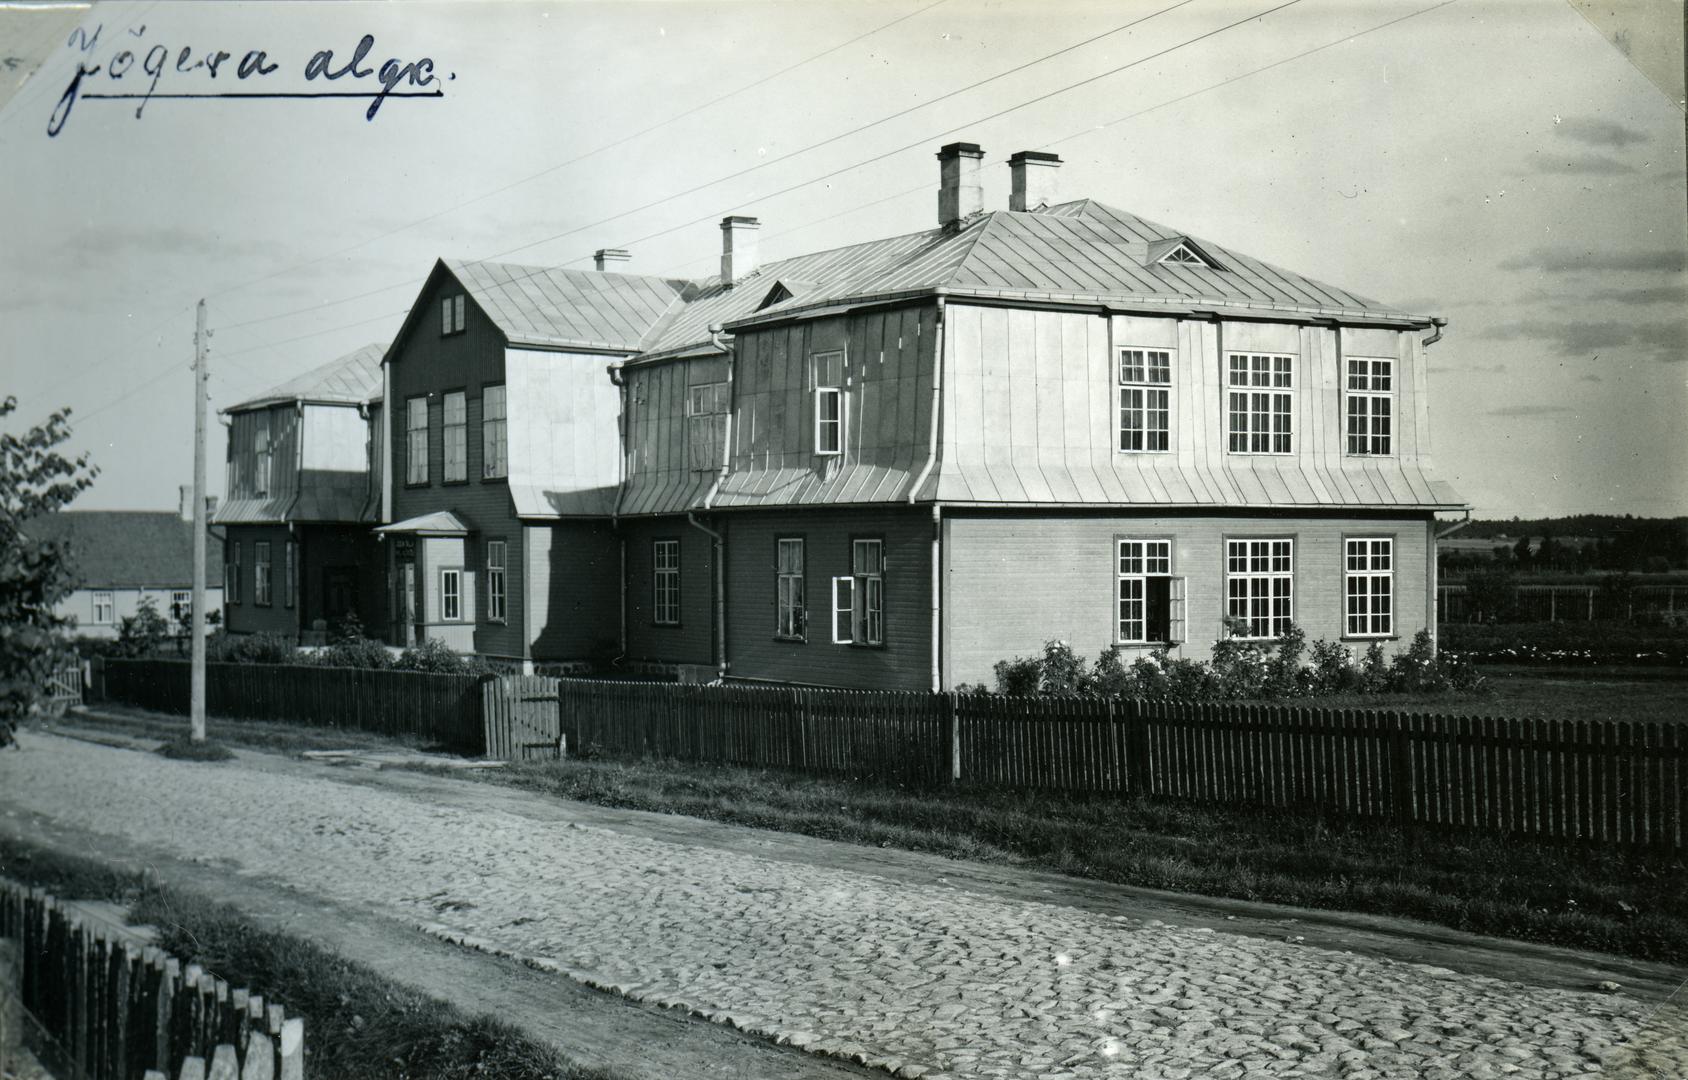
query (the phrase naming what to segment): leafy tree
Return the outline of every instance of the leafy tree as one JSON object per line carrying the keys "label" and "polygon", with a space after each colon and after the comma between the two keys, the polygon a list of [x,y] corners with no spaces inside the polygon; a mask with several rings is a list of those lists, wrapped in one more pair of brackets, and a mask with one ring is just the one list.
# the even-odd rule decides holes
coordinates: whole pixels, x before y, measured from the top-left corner
{"label": "leafy tree", "polygon": [[[88,464],[87,454],[70,460],[54,449],[70,438],[69,409],[64,409],[19,435],[0,433],[0,745],[4,745],[11,726],[34,705],[55,666],[74,655],[62,632],[71,620],[54,615],[53,608],[74,589],[68,545],[60,540],[35,540],[26,533],[28,520],[63,508],[91,484],[98,471]],[[8,396],[0,405],[0,420],[17,410],[16,398]]]}
{"label": "leafy tree", "polygon": [[1513,550],[1515,559],[1520,567],[1529,567],[1532,562],[1532,554],[1529,535],[1525,535],[1519,539]]}
{"label": "leafy tree", "polygon": [[143,657],[156,654],[170,635],[170,625],[158,611],[155,603],[151,597],[144,597],[139,603],[136,614],[122,619],[119,625],[119,635],[114,655],[121,657]]}

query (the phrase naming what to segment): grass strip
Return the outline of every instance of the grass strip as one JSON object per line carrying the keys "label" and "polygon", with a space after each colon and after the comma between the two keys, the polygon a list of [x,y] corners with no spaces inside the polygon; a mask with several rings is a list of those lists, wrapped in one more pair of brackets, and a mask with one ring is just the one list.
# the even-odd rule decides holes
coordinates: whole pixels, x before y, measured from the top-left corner
{"label": "grass strip", "polygon": [[0,836],[0,873],[27,884],[46,888],[61,899],[99,899],[128,904],[131,922],[159,928],[159,946],[185,961],[197,962],[232,986],[248,987],[305,1021],[308,1076],[401,1080],[464,1080],[491,1076],[519,1080],[616,1080],[616,1074],[574,1065],[513,1027],[486,1015],[473,1015],[407,987],[301,939],[255,926],[233,908],[162,884],[150,876],[113,869],[96,861]]}

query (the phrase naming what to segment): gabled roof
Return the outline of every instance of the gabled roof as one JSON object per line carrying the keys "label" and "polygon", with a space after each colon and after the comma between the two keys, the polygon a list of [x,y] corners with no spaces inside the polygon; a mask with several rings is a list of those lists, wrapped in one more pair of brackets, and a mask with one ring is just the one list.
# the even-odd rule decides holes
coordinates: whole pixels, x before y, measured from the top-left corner
{"label": "gabled roof", "polygon": [[387,347],[383,344],[369,344],[287,381],[256,396],[221,410],[229,414],[272,405],[298,402],[360,405],[380,400],[384,388],[380,364]]}
{"label": "gabled roof", "polygon": [[636,352],[664,318],[681,305],[691,285],[682,280],[640,275],[524,266],[507,263],[442,260],[445,265],[512,345],[585,349],[613,352]]}
{"label": "gabled roof", "polygon": [[374,532],[388,534],[413,534],[435,536],[464,536],[469,531],[462,521],[454,514],[448,511],[436,511],[375,528]]}
{"label": "gabled roof", "polygon": [[[64,539],[70,546],[75,579],[81,588],[190,588],[192,581],[192,523],[173,512],[145,511],[66,511],[34,518],[24,525],[23,532],[38,540]],[[208,535],[206,550],[206,580],[209,587],[222,587],[222,544]]]}

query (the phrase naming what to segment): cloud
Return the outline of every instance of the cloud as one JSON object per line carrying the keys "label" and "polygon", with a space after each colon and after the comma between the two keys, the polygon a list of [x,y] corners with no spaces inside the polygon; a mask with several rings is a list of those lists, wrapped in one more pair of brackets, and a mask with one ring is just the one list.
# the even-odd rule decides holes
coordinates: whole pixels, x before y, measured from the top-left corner
{"label": "cloud", "polygon": [[[1659,304],[1668,304],[1688,309],[1688,285],[1667,285],[1665,286],[1550,289],[1537,288],[1516,297],[1516,302],[1522,304],[1549,304],[1559,307],[1580,303],[1610,303],[1626,306],[1645,306]],[[1493,301],[1484,301],[1488,306]]]}
{"label": "cloud", "polygon": [[1618,320],[1569,322],[1520,321],[1498,324],[1479,331],[1474,335],[1479,339],[1509,341],[1536,341],[1544,343],[1552,353],[1562,356],[1581,356],[1603,352],[1638,352],[1649,358],[1670,362],[1688,360],[1688,321],[1648,323]]}
{"label": "cloud", "polygon": [[1544,247],[1503,260],[1498,267],[1509,270],[1534,270],[1549,273],[1566,273],[1612,271],[1682,273],[1688,266],[1688,251],[1681,249],[1660,249],[1633,251],[1553,249]]}
{"label": "cloud", "polygon": [[1488,415],[1496,416],[1528,418],[1573,414],[1575,410],[1568,406],[1558,405],[1513,405],[1489,410]]}
{"label": "cloud", "polygon": [[1609,156],[1596,153],[1584,153],[1563,160],[1539,157],[1532,159],[1530,167],[1535,173],[1561,175],[1618,175],[1636,173],[1638,169]]}
{"label": "cloud", "polygon": [[1629,145],[1646,142],[1649,137],[1645,133],[1616,122],[1588,117],[1571,117],[1555,121],[1554,131],[1557,136],[1570,139],[1586,145],[1619,149]]}

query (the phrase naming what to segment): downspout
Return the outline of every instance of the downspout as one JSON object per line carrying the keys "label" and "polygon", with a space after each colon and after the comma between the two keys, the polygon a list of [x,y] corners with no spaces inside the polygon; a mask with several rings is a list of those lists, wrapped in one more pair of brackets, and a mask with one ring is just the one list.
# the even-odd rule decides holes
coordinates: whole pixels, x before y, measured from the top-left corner
{"label": "downspout", "polygon": [[1431,317],[1431,324],[1435,332],[1429,337],[1421,340],[1421,348],[1427,348],[1440,340],[1443,335],[1443,330],[1448,324],[1448,320],[1440,317]]}
{"label": "downspout", "polygon": [[714,593],[717,666],[718,678],[725,680],[728,665],[726,650],[724,547],[724,538],[720,533],[701,523],[694,512],[689,511],[686,516],[689,524],[712,538],[714,559]]}
{"label": "downspout", "polygon": [[1471,523],[1471,510],[1468,508],[1464,510],[1464,518],[1460,521],[1451,524],[1446,528],[1439,531],[1435,534],[1435,538],[1439,540],[1463,529]]}
{"label": "downspout", "polygon": [[701,505],[704,510],[709,510],[727,477],[730,465],[733,429],[736,351],[734,344],[723,340],[721,324],[711,324],[708,329],[712,343],[725,354],[728,404],[724,429],[721,465]]}
{"label": "downspout", "polygon": [[930,428],[928,458],[910,489],[907,500],[911,505],[915,503],[920,490],[934,469],[939,450],[941,393],[942,389],[943,349],[945,321],[945,299],[940,296],[937,300],[937,312],[935,326],[932,397],[930,410],[931,424]]}
{"label": "downspout", "polygon": [[[930,685],[933,693],[942,692],[942,514],[941,505],[934,496],[931,509],[932,535],[930,543]],[[937,308],[933,349],[933,378],[930,419],[928,458],[909,491],[908,502],[912,505],[935,468],[940,446],[942,378],[944,358],[945,300],[941,295],[936,302]]]}
{"label": "downspout", "polygon": [[626,658],[628,645],[627,617],[628,597],[626,537],[619,529],[619,516],[626,490],[627,481],[630,427],[630,414],[628,410],[629,390],[621,364],[611,364],[606,369],[612,383],[620,390],[621,410],[619,440],[618,484],[616,497],[612,509],[612,527],[618,543],[620,568],[619,577],[619,604],[618,653],[621,658]]}

